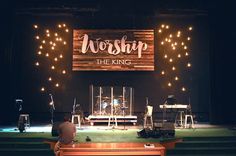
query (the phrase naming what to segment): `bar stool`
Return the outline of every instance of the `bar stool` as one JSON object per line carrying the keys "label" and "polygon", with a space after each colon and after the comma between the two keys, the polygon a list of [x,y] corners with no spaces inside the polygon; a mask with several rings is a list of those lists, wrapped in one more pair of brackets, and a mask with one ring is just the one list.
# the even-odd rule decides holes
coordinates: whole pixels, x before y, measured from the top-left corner
{"label": "bar stool", "polygon": [[184,127],[183,120],[183,119],[185,116],[184,115],[184,111],[178,111],[177,115],[176,113],[175,121],[175,126],[178,127],[176,125],[179,125],[182,129]]}
{"label": "bar stool", "polygon": [[111,121],[113,124],[114,127],[114,123],[116,128],[118,126],[117,121],[117,117],[115,116],[109,116],[108,121],[108,127],[112,126],[111,125]]}
{"label": "bar stool", "polygon": [[23,122],[25,126],[25,128],[30,128],[30,121],[29,114],[20,114],[19,118],[18,123]]}
{"label": "bar stool", "polygon": [[[153,120],[152,116],[153,110],[153,106],[146,106],[147,111],[145,115],[144,116],[144,128],[148,128],[150,125],[152,130],[153,126]],[[150,123],[148,125],[148,119],[150,119]]]}
{"label": "bar stool", "polygon": [[189,128],[194,128],[194,124],[193,117],[192,115],[185,115],[185,121],[184,128],[187,128],[188,120],[189,117],[190,119]]}
{"label": "bar stool", "polygon": [[80,115],[72,115],[72,120],[71,120],[73,124],[76,124],[77,126],[77,123],[80,129],[81,125]]}

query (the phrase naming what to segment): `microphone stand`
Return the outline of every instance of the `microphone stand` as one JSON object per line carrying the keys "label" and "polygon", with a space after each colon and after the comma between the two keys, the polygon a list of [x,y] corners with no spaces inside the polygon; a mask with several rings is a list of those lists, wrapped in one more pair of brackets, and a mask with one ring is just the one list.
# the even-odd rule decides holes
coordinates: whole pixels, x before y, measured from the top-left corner
{"label": "microphone stand", "polygon": [[54,102],[52,94],[49,94],[51,99],[50,106],[51,106],[50,110],[51,108],[51,124],[53,125],[54,112],[55,108]]}

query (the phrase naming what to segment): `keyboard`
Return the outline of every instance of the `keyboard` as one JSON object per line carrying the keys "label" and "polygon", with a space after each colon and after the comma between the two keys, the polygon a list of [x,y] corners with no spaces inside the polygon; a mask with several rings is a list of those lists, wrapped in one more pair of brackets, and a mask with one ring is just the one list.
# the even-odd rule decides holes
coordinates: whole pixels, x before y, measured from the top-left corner
{"label": "keyboard", "polygon": [[165,104],[163,105],[158,106],[162,109],[164,108],[167,109],[188,109],[189,107],[189,105],[180,104],[176,104],[170,105]]}

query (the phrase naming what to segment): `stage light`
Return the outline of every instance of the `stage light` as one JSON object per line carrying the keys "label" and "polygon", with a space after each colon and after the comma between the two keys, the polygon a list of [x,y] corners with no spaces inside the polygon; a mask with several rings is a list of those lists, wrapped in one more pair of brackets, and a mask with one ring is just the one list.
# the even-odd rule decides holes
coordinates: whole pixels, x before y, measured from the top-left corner
{"label": "stage light", "polygon": [[191,67],[191,64],[189,63],[188,62],[187,67]]}
{"label": "stage light", "polygon": [[175,42],[174,45],[177,45],[177,42]]}
{"label": "stage light", "polygon": [[165,41],[168,42],[168,38],[165,38]]}
{"label": "stage light", "polygon": [[58,26],[60,29],[62,27],[60,23]]}
{"label": "stage light", "polygon": [[49,57],[49,54],[47,53],[44,55],[47,57]]}
{"label": "stage light", "polygon": [[46,90],[45,89],[44,87],[41,87],[41,90],[42,92]]}
{"label": "stage light", "polygon": [[34,25],[34,28],[37,29],[38,27],[38,25]]}
{"label": "stage light", "polygon": [[65,46],[67,44],[65,40],[63,43]]}
{"label": "stage light", "polygon": [[170,57],[169,62],[173,62],[173,59],[171,58]]}
{"label": "stage light", "polygon": [[66,71],[64,70],[63,69],[62,74],[66,74]]}
{"label": "stage light", "polygon": [[187,49],[187,46],[184,46],[184,49]]}
{"label": "stage light", "polygon": [[175,79],[176,81],[180,79],[176,76]]}
{"label": "stage light", "polygon": [[165,58],[169,57],[165,54],[164,57]]}
{"label": "stage light", "polygon": [[54,61],[58,61],[58,58],[56,57],[55,56]]}
{"label": "stage light", "polygon": [[192,38],[188,37],[187,40],[190,40]]}
{"label": "stage light", "polygon": [[171,42],[171,39],[169,39],[168,42]]}
{"label": "stage light", "polygon": [[193,29],[190,25],[189,30],[191,31]]}
{"label": "stage light", "polygon": [[34,37],[38,40],[39,38],[39,36]]}
{"label": "stage light", "polygon": [[170,87],[173,85],[169,82],[168,85]]}
{"label": "stage light", "polygon": [[54,48],[56,45],[56,43],[53,43]]}
{"label": "stage light", "polygon": [[181,45],[184,45],[184,42],[182,42]]}
{"label": "stage light", "polygon": [[166,25],[166,29],[169,29],[169,25]]}
{"label": "stage light", "polygon": [[172,70],[176,70],[176,69],[173,65]]}
{"label": "stage light", "polygon": [[59,41],[62,41],[62,38],[59,38]]}
{"label": "stage light", "polygon": [[181,89],[183,92],[187,90],[186,89],[185,87],[181,87],[183,88]]}
{"label": "stage light", "polygon": [[47,42],[44,40],[42,40],[42,43],[45,44]]}
{"label": "stage light", "polygon": [[51,66],[51,70],[52,68],[54,71],[55,67],[56,66]]}
{"label": "stage light", "polygon": [[38,47],[41,49],[43,49],[43,46],[41,45]]}
{"label": "stage light", "polygon": [[46,33],[49,33],[49,30],[47,28]]}
{"label": "stage light", "polygon": [[169,37],[172,38],[172,34],[170,34]]}
{"label": "stage light", "polygon": [[51,45],[54,43],[51,41],[48,43]]}
{"label": "stage light", "polygon": [[66,24],[63,24],[63,27],[66,27]]}
{"label": "stage light", "polygon": [[175,49],[174,45],[172,49],[175,50],[176,48]]}
{"label": "stage light", "polygon": [[69,29],[65,29],[66,32],[69,32]]}
{"label": "stage light", "polygon": [[177,37],[180,37],[180,34],[177,34]]}
{"label": "stage light", "polygon": [[58,34],[56,33],[53,35],[58,36]]}
{"label": "stage light", "polygon": [[158,32],[161,33],[162,31],[160,28]]}
{"label": "stage light", "polygon": [[59,41],[59,38],[56,38],[56,41]]}
{"label": "stage light", "polygon": [[160,26],[163,28],[166,26],[163,24]]}
{"label": "stage light", "polygon": [[181,54],[178,54],[178,58],[181,58]]}
{"label": "stage light", "polygon": [[59,83],[56,83],[55,86],[58,87],[59,87]]}
{"label": "stage light", "polygon": [[187,51],[185,54],[185,56],[188,56],[189,55]]}
{"label": "stage light", "polygon": [[163,71],[160,73],[163,75],[166,73]]}
{"label": "stage light", "polygon": [[40,51],[38,51],[38,55],[41,55],[43,53]]}
{"label": "stage light", "polygon": [[165,43],[162,41],[161,44],[162,45]]}
{"label": "stage light", "polygon": [[50,34],[47,34],[47,37],[50,37]]}
{"label": "stage light", "polygon": [[63,58],[63,55],[61,53],[59,57],[62,58]]}
{"label": "stage light", "polygon": [[53,45],[51,48],[53,51],[55,49]]}
{"label": "stage light", "polygon": [[35,65],[38,66],[39,66],[39,62],[36,62]]}
{"label": "stage light", "polygon": [[50,77],[49,76],[48,81],[52,81],[52,78]]}

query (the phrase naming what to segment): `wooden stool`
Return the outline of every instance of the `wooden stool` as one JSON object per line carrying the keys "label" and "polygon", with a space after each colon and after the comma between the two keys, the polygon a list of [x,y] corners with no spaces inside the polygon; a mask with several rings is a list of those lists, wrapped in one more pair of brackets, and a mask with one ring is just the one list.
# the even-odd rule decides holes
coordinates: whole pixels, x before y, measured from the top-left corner
{"label": "wooden stool", "polygon": [[20,114],[19,118],[18,123],[21,122],[23,122],[25,126],[25,128],[30,128],[30,121],[29,114]]}
{"label": "wooden stool", "polygon": [[116,128],[118,126],[117,121],[117,117],[115,116],[111,117],[113,116],[109,116],[108,122],[108,126],[109,128],[111,126],[111,122],[113,122],[113,127],[114,125],[114,123]]}
{"label": "wooden stool", "polygon": [[[79,128],[81,127],[81,120],[80,120],[80,115],[72,115],[72,120],[71,120],[73,124],[77,125],[78,124]],[[77,120],[76,120],[77,119]],[[76,121],[76,122],[75,122]]]}
{"label": "wooden stool", "polygon": [[[187,128],[188,120],[189,117],[190,119],[189,128],[194,128],[194,124],[193,117],[192,115],[185,115],[185,121],[184,128]],[[191,126],[190,127],[190,125],[191,125]]]}

